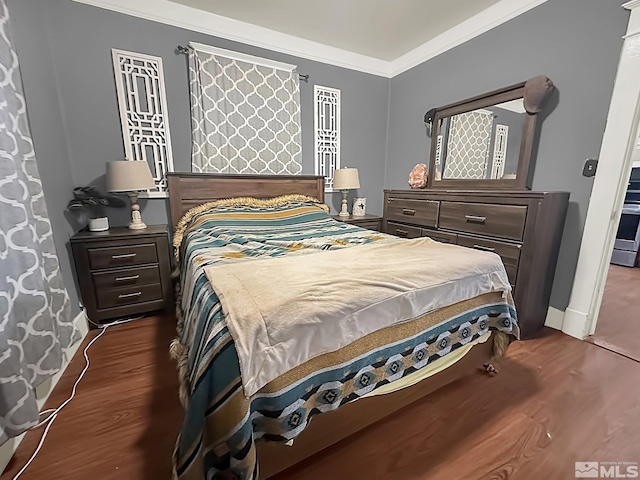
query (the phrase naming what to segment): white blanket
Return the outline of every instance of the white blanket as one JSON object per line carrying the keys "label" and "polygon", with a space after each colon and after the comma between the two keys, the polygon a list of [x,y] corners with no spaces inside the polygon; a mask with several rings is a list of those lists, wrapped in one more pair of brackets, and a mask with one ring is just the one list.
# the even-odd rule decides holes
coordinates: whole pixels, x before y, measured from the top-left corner
{"label": "white blanket", "polygon": [[204,270],[221,302],[224,314],[238,352],[245,395],[249,397],[272,380],[311,359],[324,353],[337,350],[370,333],[397,323],[410,320],[434,310],[493,291],[510,291],[511,287],[500,257],[495,254],[436,242],[427,238],[358,246],[306,255],[274,258],[211,266]]}

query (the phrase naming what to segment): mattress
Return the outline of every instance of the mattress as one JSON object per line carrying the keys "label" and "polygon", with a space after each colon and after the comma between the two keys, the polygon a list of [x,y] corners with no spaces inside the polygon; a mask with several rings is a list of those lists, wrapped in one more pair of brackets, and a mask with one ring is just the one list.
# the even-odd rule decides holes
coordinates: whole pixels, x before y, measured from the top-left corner
{"label": "mattress", "polygon": [[243,480],[257,480],[256,442],[265,441],[288,442],[303,432],[314,415],[336,409],[413,374],[493,331],[518,336],[517,319],[511,296],[496,292],[483,295],[440,309],[407,322],[374,332],[334,352],[329,352],[308,361],[273,380],[248,398],[243,393],[237,349],[222,312],[222,306],[204,272],[205,267],[222,262],[245,262],[253,259],[291,255],[308,255],[322,250],[344,248],[376,242],[395,242],[403,240],[333,220],[323,207],[303,198],[291,197],[284,200],[265,202],[246,200],[218,202],[196,209],[180,223],[175,238],[179,260],[180,296],[178,301],[179,335],[172,347],[172,353],[178,361],[181,382],[181,399],[185,408],[185,417],[174,454],[174,477],[182,480],[220,478],[231,475]]}

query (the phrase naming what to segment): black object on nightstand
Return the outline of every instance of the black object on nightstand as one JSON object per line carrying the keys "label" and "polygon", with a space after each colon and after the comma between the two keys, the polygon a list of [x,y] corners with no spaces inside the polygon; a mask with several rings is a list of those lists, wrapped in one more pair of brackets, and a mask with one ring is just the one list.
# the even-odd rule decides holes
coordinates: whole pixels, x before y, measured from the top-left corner
{"label": "black object on nightstand", "polygon": [[170,273],[171,268],[169,242],[169,231],[167,225],[158,225],[135,231],[125,227],[116,227],[103,232],[79,231],[70,240],[83,302],[90,320],[95,323],[101,323],[111,319],[164,309],[169,312],[173,312],[173,294]]}
{"label": "black object on nightstand", "polygon": [[333,218],[340,221],[358,226],[367,229],[377,231],[381,231],[382,217],[372,215],[356,216],[351,215],[342,217],[338,215],[332,215],[332,219]]}

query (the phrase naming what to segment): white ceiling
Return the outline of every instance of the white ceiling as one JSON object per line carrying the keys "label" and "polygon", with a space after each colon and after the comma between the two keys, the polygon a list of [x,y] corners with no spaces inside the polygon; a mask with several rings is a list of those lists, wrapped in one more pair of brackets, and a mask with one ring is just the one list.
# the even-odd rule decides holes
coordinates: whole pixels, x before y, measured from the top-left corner
{"label": "white ceiling", "polygon": [[308,0],[72,0],[82,3],[157,22],[319,62],[390,78],[464,43],[544,3],[549,0],[326,0],[322,3]]}
{"label": "white ceiling", "polygon": [[309,0],[172,0],[172,2],[312,41],[386,61],[392,61],[485,10],[500,0],[325,0],[321,2]]}

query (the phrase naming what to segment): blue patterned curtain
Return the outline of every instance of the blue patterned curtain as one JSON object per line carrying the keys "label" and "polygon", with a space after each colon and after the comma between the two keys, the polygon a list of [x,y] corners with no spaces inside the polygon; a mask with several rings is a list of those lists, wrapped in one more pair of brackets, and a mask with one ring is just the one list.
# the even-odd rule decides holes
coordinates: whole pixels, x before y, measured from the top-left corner
{"label": "blue patterned curtain", "polygon": [[17,56],[14,48],[9,16],[5,0],[0,0],[0,445],[10,438],[18,435],[38,423],[39,413],[35,393],[35,387],[59,371],[63,360],[63,349],[76,342],[80,336],[70,319],[68,294],[62,280],[30,133]]}

